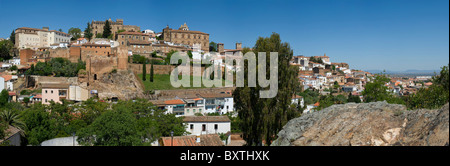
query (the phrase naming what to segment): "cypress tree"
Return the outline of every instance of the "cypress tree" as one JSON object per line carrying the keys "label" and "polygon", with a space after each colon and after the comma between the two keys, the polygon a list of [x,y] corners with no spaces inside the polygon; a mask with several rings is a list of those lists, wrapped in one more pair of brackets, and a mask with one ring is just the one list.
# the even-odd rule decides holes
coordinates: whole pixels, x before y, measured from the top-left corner
{"label": "cypress tree", "polygon": [[84,37],[88,39],[89,42],[91,40],[93,36],[91,26],[89,22],[87,24],[87,27],[84,32],[85,32],[84,35]]}
{"label": "cypress tree", "polygon": [[146,81],[146,60],[144,60],[143,63],[143,73],[142,80],[145,81]]}
{"label": "cypress tree", "polygon": [[151,61],[151,65],[150,78],[150,82],[153,82],[153,77],[154,73],[153,69],[154,71],[153,66],[153,61]]}
{"label": "cypress tree", "polygon": [[109,38],[111,34],[111,28],[110,24],[108,20],[106,20],[105,25],[103,28],[103,36],[101,37],[105,38]]}
{"label": "cypress tree", "polygon": [[13,44],[14,46],[15,44],[15,31],[13,30],[10,36],[10,40]]}

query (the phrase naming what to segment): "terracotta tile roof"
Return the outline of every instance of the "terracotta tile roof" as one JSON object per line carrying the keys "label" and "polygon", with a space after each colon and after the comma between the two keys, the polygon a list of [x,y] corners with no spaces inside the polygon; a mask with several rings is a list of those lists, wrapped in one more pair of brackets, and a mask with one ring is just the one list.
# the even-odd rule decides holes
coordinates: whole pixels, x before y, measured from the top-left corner
{"label": "terracotta tile roof", "polygon": [[42,89],[67,89],[69,88],[69,84],[59,83],[45,83],[43,84],[42,85]]}
{"label": "terracotta tile roof", "polygon": [[42,94],[37,94],[37,95],[32,98],[42,98]]}
{"label": "terracotta tile roof", "polygon": [[14,92],[8,92],[9,96],[15,96],[17,94]]}
{"label": "terracotta tile roof", "polygon": [[230,118],[229,120],[228,116],[185,116],[183,120],[185,122],[230,122]]}
{"label": "terracotta tile roof", "polygon": [[182,30],[171,30],[172,32],[183,33],[195,33],[199,34],[210,35],[208,34],[203,32],[197,31],[192,31],[188,30],[190,31]]}
{"label": "terracotta tile roof", "polygon": [[[172,137],[162,137],[160,138],[160,142],[161,146],[220,146],[225,146],[224,145],[218,134],[209,134],[207,135],[203,135],[199,136],[200,138],[200,142],[197,142],[197,136],[193,135],[185,136],[177,136],[173,137],[173,142]],[[172,141],[173,143],[173,145],[172,145]]]}
{"label": "terracotta tile roof", "polygon": [[177,100],[168,100],[163,102],[167,105],[174,105],[181,104],[185,104],[185,102],[179,99],[175,99]]}
{"label": "terracotta tile roof", "polygon": [[318,102],[313,105],[317,107],[320,106],[320,103]]}
{"label": "terracotta tile roof", "polygon": [[5,82],[11,80],[13,75],[4,75],[0,77],[3,77]]}
{"label": "terracotta tile roof", "polygon": [[14,127],[9,125],[8,127],[9,128],[5,130],[5,139],[0,139],[0,143],[4,142],[3,141],[8,139],[18,133],[21,132],[20,130]]}

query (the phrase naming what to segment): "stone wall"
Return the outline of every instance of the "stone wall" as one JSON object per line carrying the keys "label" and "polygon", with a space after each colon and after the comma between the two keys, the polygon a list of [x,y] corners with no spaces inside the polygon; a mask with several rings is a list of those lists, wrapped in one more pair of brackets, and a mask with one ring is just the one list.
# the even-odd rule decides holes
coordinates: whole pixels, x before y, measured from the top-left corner
{"label": "stone wall", "polygon": [[[154,69],[154,74],[168,74],[175,69],[175,66],[167,65],[153,65]],[[142,74],[143,70],[142,69],[143,65],[141,64],[129,64],[129,69],[130,69],[134,72],[138,74]],[[146,67],[146,73],[149,74],[150,74],[151,68],[151,64],[147,64]],[[191,68],[191,75],[195,74],[193,72],[192,66]],[[201,70],[202,72],[206,69],[203,67],[201,67]]]}
{"label": "stone wall", "polygon": [[50,54],[49,53],[50,58],[55,58],[59,57],[62,58],[69,59],[70,56],[69,55],[70,49],[68,48],[57,48],[55,49],[51,49],[49,50]]}

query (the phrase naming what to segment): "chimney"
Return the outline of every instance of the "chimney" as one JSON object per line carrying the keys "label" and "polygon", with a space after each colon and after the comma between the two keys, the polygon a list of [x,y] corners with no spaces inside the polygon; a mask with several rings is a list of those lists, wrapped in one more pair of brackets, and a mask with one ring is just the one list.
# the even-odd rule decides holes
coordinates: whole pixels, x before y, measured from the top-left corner
{"label": "chimney", "polygon": [[49,27],[44,27],[41,29],[48,31],[49,29]]}
{"label": "chimney", "polygon": [[242,43],[236,43],[236,50],[241,50],[242,48]]}
{"label": "chimney", "polygon": [[217,52],[220,53],[224,52],[224,44],[222,43],[218,43],[217,46]]}
{"label": "chimney", "polygon": [[196,136],[196,142],[199,143],[201,142],[200,136]]}

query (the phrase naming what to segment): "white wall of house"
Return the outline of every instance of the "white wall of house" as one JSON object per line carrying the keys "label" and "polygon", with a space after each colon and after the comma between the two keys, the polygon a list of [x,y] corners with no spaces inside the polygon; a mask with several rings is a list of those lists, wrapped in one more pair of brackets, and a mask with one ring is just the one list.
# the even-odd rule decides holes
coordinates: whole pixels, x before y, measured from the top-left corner
{"label": "white wall of house", "polygon": [[0,93],[4,88],[5,90],[5,82],[3,77],[0,77]]}
{"label": "white wall of house", "polygon": [[234,111],[233,102],[234,104],[233,99],[234,98],[225,98],[225,101],[224,108],[220,110],[221,114],[225,114],[229,112],[233,112]]}
{"label": "white wall of house", "polygon": [[230,122],[187,122],[189,123],[185,123],[186,127],[186,131],[190,132],[191,134],[189,135],[198,135],[211,134],[218,133],[216,134],[222,133],[226,133],[231,131],[231,126]]}

